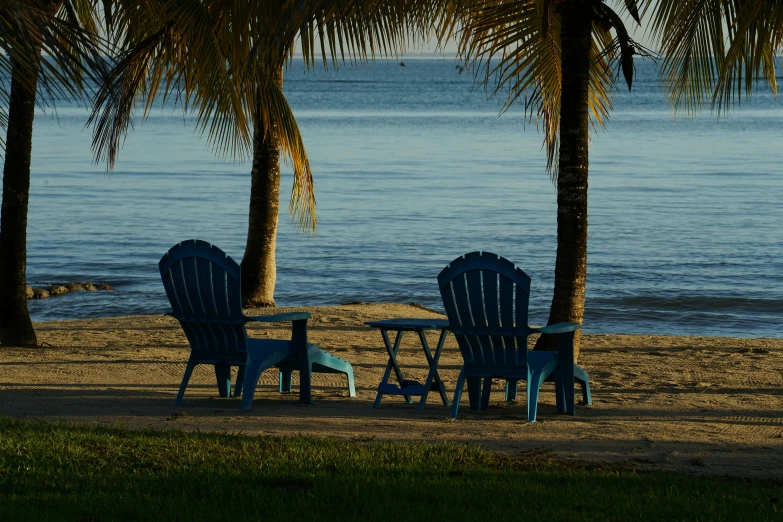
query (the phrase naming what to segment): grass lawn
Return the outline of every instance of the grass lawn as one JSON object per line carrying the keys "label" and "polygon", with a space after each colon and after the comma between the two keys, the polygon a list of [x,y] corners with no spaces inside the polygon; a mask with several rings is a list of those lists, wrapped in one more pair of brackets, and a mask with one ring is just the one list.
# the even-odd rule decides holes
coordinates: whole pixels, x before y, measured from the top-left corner
{"label": "grass lawn", "polygon": [[783,482],[711,479],[664,473],[640,473],[616,467],[600,467],[506,456],[454,444],[347,442],[296,436],[286,438],[87,427],[0,418],[0,521],[217,520],[317,520],[321,521],[492,520],[783,520],[783,506],[776,501],[783,496]]}

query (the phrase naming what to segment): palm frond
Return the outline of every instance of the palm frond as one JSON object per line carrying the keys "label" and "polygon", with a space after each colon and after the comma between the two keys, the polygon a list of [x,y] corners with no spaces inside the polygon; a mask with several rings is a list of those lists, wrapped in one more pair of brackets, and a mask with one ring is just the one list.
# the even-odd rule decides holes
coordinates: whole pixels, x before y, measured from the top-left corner
{"label": "palm frond", "polygon": [[241,158],[251,149],[252,139],[240,89],[227,66],[224,50],[215,33],[215,21],[210,10],[211,4],[197,0],[127,0],[114,14],[114,44],[125,48],[112,71],[108,82],[103,85],[96,97],[89,123],[95,125],[93,132],[93,150],[97,161],[106,161],[109,168],[113,167],[127,131],[133,124],[133,115],[139,101],[143,99],[142,119],[146,117],[160,95],[163,103],[173,99],[180,103],[184,111],[195,114],[196,130],[205,136],[216,153]]}
{"label": "palm frond", "polygon": [[713,106],[722,112],[735,103],[740,104],[743,92],[748,97],[761,79],[766,81],[774,95],[777,95],[776,61],[783,42],[783,3],[770,0],[757,0],[753,2],[743,2],[725,11],[725,19],[734,21],[729,26],[729,45],[713,96]]}
{"label": "palm frond", "polygon": [[694,114],[712,97],[720,70],[723,66],[728,36],[724,23],[726,19],[726,10],[731,10],[734,1],[716,0],[661,0],[648,7],[652,11],[650,33],[660,41],[661,65],[661,75],[664,89],[668,94],[670,103],[674,110]]}
{"label": "palm frond", "polygon": [[242,159],[252,151],[251,121],[257,118],[265,132],[278,128],[281,153],[294,167],[294,186],[289,210],[302,227],[314,230],[316,221],[312,175],[303,142],[293,114],[275,80],[280,69],[290,62],[297,41],[301,41],[302,53],[309,67],[315,64],[318,49],[325,67],[343,62],[361,62],[379,55],[396,53],[411,41],[413,32],[423,30],[410,21],[409,0],[276,0],[243,2],[238,0],[121,0],[112,5],[112,44],[123,50],[109,82],[100,90],[89,122],[94,125],[93,144],[96,158],[113,166],[127,130],[132,128],[136,105],[144,99],[143,117],[159,95],[164,101],[174,99],[197,114],[197,128],[218,152]]}
{"label": "palm frond", "polygon": [[[36,104],[46,107],[61,99],[72,100],[81,100],[85,93],[83,79],[88,79],[91,87],[102,80],[106,72],[105,43],[99,36],[83,26],[79,16],[62,11],[58,13],[45,11],[38,3],[8,0],[3,0],[0,4],[0,72],[3,77],[2,91],[6,99],[10,90],[5,80],[11,77],[11,63],[15,62],[14,78],[28,85],[29,89],[37,89]],[[0,111],[0,127],[7,129],[7,111],[4,106]],[[4,137],[0,137],[0,147],[4,147]]]}

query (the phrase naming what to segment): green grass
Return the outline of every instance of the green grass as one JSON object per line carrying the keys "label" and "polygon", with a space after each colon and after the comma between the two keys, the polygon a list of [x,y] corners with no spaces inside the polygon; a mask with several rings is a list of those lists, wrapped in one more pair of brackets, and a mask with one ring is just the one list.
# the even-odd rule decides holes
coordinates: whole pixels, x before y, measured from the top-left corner
{"label": "green grass", "polygon": [[360,520],[366,522],[416,520],[648,520],[783,520],[776,500],[782,496],[781,483],[723,479],[708,479],[665,473],[637,473],[628,469],[559,463],[555,461],[518,459],[456,444],[405,444],[345,442],[296,436],[286,438],[87,427],[0,418],[0,520],[60,520],[83,521],[128,520],[293,520]]}

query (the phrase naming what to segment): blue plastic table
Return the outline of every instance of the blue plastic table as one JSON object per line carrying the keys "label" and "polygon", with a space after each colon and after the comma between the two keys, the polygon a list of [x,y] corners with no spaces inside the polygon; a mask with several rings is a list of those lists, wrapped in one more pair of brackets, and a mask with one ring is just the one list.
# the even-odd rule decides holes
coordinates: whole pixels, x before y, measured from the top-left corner
{"label": "blue plastic table", "polygon": [[[421,396],[418,408],[419,412],[423,409],[430,391],[438,391],[444,404],[448,407],[450,403],[447,397],[445,387],[438,373],[437,367],[447,332],[448,320],[400,318],[381,321],[365,322],[367,326],[379,329],[389,356],[389,361],[382,379],[378,387],[378,391],[374,404],[374,408],[378,408],[384,394],[395,395],[402,395],[408,404],[412,402],[409,396]],[[429,368],[429,372],[424,383],[413,380],[404,379],[396,358],[405,331],[412,331],[418,334]],[[433,356],[424,334],[425,330],[437,330],[441,331],[438,343]],[[399,384],[399,386],[388,382],[393,368]],[[389,329],[397,332],[394,345],[391,344],[388,333]]]}

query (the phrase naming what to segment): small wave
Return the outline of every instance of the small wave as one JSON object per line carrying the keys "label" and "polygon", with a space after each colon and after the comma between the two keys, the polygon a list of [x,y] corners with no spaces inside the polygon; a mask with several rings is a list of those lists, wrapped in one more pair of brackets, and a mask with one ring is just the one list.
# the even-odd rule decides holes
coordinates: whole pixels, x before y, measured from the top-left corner
{"label": "small wave", "polygon": [[677,295],[675,296],[633,296],[591,299],[589,305],[601,308],[607,307],[611,308],[675,312],[702,312],[783,314],[783,299],[765,298],[754,298],[734,296],[713,296]]}

